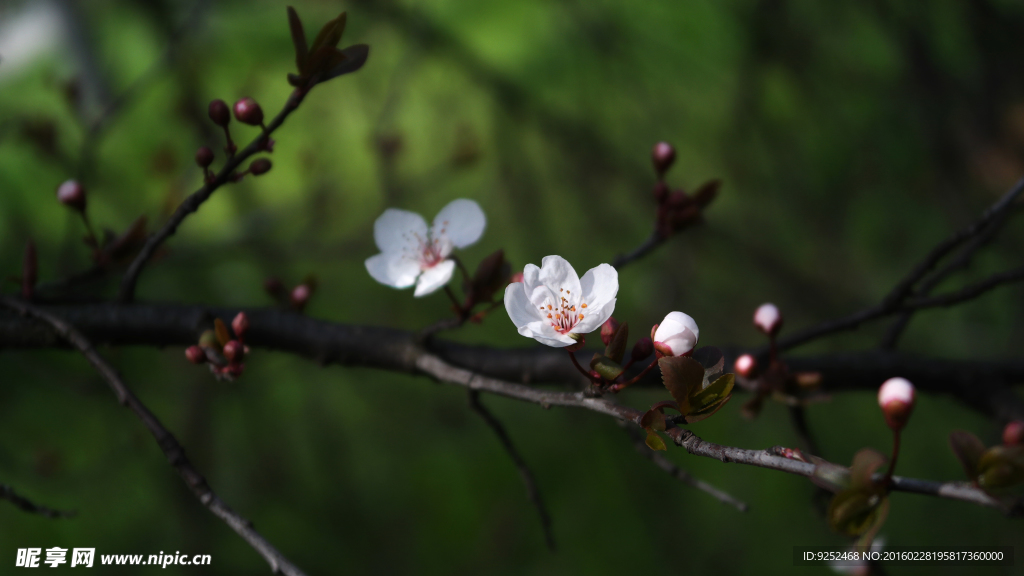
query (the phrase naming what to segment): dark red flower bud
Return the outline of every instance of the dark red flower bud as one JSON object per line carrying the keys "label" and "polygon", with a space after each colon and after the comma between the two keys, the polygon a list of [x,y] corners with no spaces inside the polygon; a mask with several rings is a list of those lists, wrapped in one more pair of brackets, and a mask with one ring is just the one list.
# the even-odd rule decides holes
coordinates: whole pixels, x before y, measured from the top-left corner
{"label": "dark red flower bud", "polygon": [[224,357],[231,363],[238,363],[244,358],[244,347],[242,343],[237,340],[231,340],[225,344],[223,350]]}
{"label": "dark red flower bud", "polygon": [[1018,421],[1013,421],[1007,424],[1003,432],[1003,444],[1007,446],[1016,446],[1024,443],[1024,421]]}
{"label": "dark red flower bud", "polygon": [[751,378],[756,371],[757,367],[756,359],[751,354],[743,354],[736,359],[734,363],[734,369],[735,373],[744,378]]}
{"label": "dark red flower bud", "polygon": [[251,125],[260,125],[263,121],[263,113],[258,103],[254,99],[246,97],[236,102],[234,106],[234,113],[237,120],[243,123]]}
{"label": "dark red flower bud", "polygon": [[230,121],[230,112],[227,103],[219,98],[210,102],[208,109],[208,113],[211,120],[217,125],[223,127],[227,127]]}
{"label": "dark red flower bud", "polygon": [[247,316],[244,312],[239,312],[235,317],[231,323],[234,333],[240,340],[244,338],[244,335],[247,331],[249,327],[249,322]]}
{"label": "dark red flower bud", "polygon": [[249,172],[256,176],[262,175],[270,170],[272,166],[271,160],[264,158],[259,158],[251,163],[249,167]]}
{"label": "dark red flower bud", "polygon": [[293,289],[290,296],[293,305],[300,310],[305,306],[309,299],[311,294],[310,288],[304,284],[300,284]]}
{"label": "dark red flower bud", "polygon": [[638,362],[643,360],[650,356],[654,350],[653,342],[650,338],[645,336],[637,340],[631,352],[631,358],[633,362]]}
{"label": "dark red flower bud", "polygon": [[211,165],[214,159],[214,152],[208,147],[203,146],[198,149],[195,156],[195,160],[198,166],[205,169]]}
{"label": "dark red flower bud", "polygon": [[86,192],[83,186],[75,180],[67,180],[60,185],[57,190],[57,198],[63,204],[71,207],[81,212],[85,211],[87,201],[86,196]]}
{"label": "dark red flower bud", "polygon": [[659,176],[663,175],[672,165],[675,159],[676,153],[673,147],[666,142],[659,142],[652,148],[652,160],[655,170]]}
{"label": "dark red flower bud", "polygon": [[609,317],[601,328],[600,336],[603,343],[608,346],[612,338],[619,327],[620,323],[612,317]]}
{"label": "dark red flower bud", "polygon": [[188,361],[194,364],[204,364],[207,360],[206,355],[202,348],[196,345],[192,345],[186,349],[185,354]]}

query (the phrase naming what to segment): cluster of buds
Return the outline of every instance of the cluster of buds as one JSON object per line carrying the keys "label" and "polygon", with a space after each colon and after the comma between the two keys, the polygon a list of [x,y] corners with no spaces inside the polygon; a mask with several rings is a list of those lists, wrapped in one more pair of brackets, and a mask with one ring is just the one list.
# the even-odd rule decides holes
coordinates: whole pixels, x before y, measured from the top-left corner
{"label": "cluster of buds", "polygon": [[656,224],[656,232],[660,238],[667,238],[673,234],[701,221],[703,211],[716,197],[721,181],[715,180],[704,183],[692,195],[681,189],[671,190],[665,180],[665,174],[675,161],[676,153],[673,147],[666,142],[658,142],[652,149],[652,161],[657,178],[654,188],[654,197],[658,205]]}
{"label": "cluster of buds", "polygon": [[[208,105],[208,115],[212,122],[223,129],[226,140],[225,151],[229,158],[234,156],[237,151],[237,146],[231,138],[229,126],[231,121],[231,110],[225,101],[220,99],[215,99]],[[234,116],[241,123],[261,127],[266,134],[266,129],[263,112],[260,106],[254,99],[247,97],[239,100],[233,105]],[[203,170],[205,183],[211,183],[216,177],[210,168],[214,160],[214,152],[208,147],[204,146],[198,149],[195,156],[196,163]],[[236,182],[247,174],[258,176],[268,172],[272,166],[270,160],[263,158],[252,161],[246,171],[233,173],[230,180]],[[261,149],[267,152],[273,152],[274,141],[265,135],[260,141]]]}
{"label": "cluster of buds", "polygon": [[214,375],[219,379],[231,381],[241,376],[245,367],[243,360],[249,352],[249,347],[245,345],[245,336],[249,327],[249,322],[245,312],[239,312],[232,321],[231,326],[235,338],[232,338],[226,326],[219,318],[215,320],[215,330],[205,330],[200,337],[198,345],[193,345],[186,349],[185,354],[187,359],[194,364],[207,364]]}
{"label": "cluster of buds", "polygon": [[317,280],[315,276],[308,275],[303,281],[289,290],[280,279],[273,277],[267,278],[264,282],[264,289],[279,305],[301,313],[304,309],[317,287]]}
{"label": "cluster of buds", "polygon": [[754,327],[768,337],[770,346],[766,365],[762,365],[754,355],[742,353],[734,362],[734,372],[739,376],[741,385],[755,393],[753,397],[745,403],[742,412],[745,417],[752,419],[759,414],[765,400],[771,396],[791,405],[799,405],[811,401],[808,392],[813,390],[821,383],[821,374],[817,372],[792,372],[786,363],[779,358],[775,340],[783,325],[783,317],[778,307],[771,303],[764,303],[755,310],[752,320]]}

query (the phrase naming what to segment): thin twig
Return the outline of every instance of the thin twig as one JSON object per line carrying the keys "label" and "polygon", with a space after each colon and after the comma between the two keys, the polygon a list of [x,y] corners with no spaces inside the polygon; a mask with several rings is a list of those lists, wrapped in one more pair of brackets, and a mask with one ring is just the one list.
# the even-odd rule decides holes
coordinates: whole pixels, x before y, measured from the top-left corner
{"label": "thin twig", "polygon": [[304,576],[303,572],[295,566],[255,530],[251,522],[239,515],[224,503],[186,456],[184,450],[177,440],[123,382],[119,374],[94,349],[91,343],[73,326],[49,312],[14,298],[2,297],[0,303],[22,314],[45,322],[59,336],[81,352],[107,382],[121,404],[135,413],[152,435],[172,466],[177,470],[189,488],[204,506],[224,521],[267,561],[273,573],[289,576]]}
{"label": "thin twig", "polygon": [[628,253],[618,255],[611,264],[614,268],[619,269],[643,257],[661,245],[666,239],[655,231],[640,245]]}
{"label": "thin twig", "polygon": [[806,411],[803,405],[789,406],[790,418],[794,428],[803,445],[805,451],[816,456],[822,456],[820,449],[811,431],[806,418]]}
{"label": "thin twig", "polygon": [[205,184],[182,202],[161,229],[148,238],[145,244],[128,269],[122,280],[118,296],[119,302],[130,302],[134,297],[135,286],[143,268],[159,247],[169,236],[173,235],[184,219],[194,212],[222,185],[232,180],[237,167],[252,155],[265,150],[265,145],[272,133],[281,126],[287,117],[297,109],[310,90],[300,88],[293,91],[283,108],[252,142],[236,154],[228,159],[223,167],[213,180]]}
{"label": "thin twig", "polygon": [[939,244],[900,281],[880,303],[839,319],[821,323],[781,339],[779,343],[779,351],[788,350],[813,340],[836,333],[855,329],[866,322],[904,312],[939,306],[945,306],[977,296],[1000,283],[1017,279],[1002,280],[991,286],[975,292],[972,296],[963,298],[947,303],[941,298],[933,300],[921,298],[908,306],[907,300],[912,294],[914,286],[947,255],[957,247],[983,232],[989,224],[998,219],[1024,191],[1024,177],[1004,195],[984,212],[980,218],[969,226],[960,230]]}
{"label": "thin twig", "polygon": [[626,430],[632,439],[637,451],[671,476],[687,485],[702,491],[710,495],[721,502],[734,507],[741,512],[745,512],[749,509],[749,505],[735,498],[729,494],[709,484],[694,477],[688,472],[680,468],[664,455],[657,451],[651,449],[646,445],[643,433],[637,427],[625,426]]}
{"label": "thin twig", "polygon": [[69,518],[76,515],[77,511],[65,511],[57,510],[36,504],[24,497],[16,493],[13,488],[5,484],[0,484],[0,499],[8,500],[20,509],[27,512],[41,515],[50,518]]}
{"label": "thin twig", "polygon": [[493,431],[518,470],[527,491],[528,498],[537,511],[543,531],[546,544],[551,551],[556,551],[556,546],[552,529],[552,521],[533,474],[531,470],[512,442],[502,423],[481,403],[478,390],[469,390],[469,404],[472,410],[478,414]]}

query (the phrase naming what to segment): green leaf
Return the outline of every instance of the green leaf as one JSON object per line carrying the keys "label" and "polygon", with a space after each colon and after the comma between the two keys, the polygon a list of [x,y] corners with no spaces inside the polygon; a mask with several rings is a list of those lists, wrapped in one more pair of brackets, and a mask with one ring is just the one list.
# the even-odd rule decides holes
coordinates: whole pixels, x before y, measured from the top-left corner
{"label": "green leaf", "polygon": [[706,388],[700,389],[695,392],[691,390],[691,396],[689,401],[690,411],[685,414],[687,423],[693,423],[708,418],[722,408],[731,397],[731,393],[735,383],[734,374],[729,373],[721,376]]}
{"label": "green leaf", "polygon": [[874,485],[872,477],[876,470],[886,462],[887,458],[876,450],[869,448],[863,448],[855,454],[850,470],[850,485],[852,489],[871,489]]}
{"label": "green leaf", "polygon": [[977,479],[980,486],[986,489],[998,489],[1007,488],[1015,485],[1024,482],[1024,446],[1014,446],[1010,447],[998,445],[990,448],[984,452],[978,461],[977,466],[978,475]]}
{"label": "green leaf", "polygon": [[664,356],[657,361],[662,373],[663,383],[678,404],[680,412],[685,415],[691,411],[690,396],[690,391],[694,389],[700,390],[703,381],[704,369],[698,362],[689,357],[675,356]]}
{"label": "green leaf", "polygon": [[226,345],[231,339],[228,331],[224,322],[219,318],[215,318],[215,333],[218,341],[221,346]]}
{"label": "green leaf", "polygon": [[850,489],[838,493],[830,502],[827,513],[829,523],[833,530],[850,537],[857,537],[879,529],[888,512],[888,500],[883,491]]}
{"label": "green leaf", "polygon": [[951,448],[958,459],[961,463],[968,478],[973,480],[977,478],[978,474],[978,464],[981,457],[985,451],[985,447],[981,440],[976,436],[969,432],[961,430],[956,430],[950,433],[949,440]]}
{"label": "green leaf", "polygon": [[287,9],[291,35],[296,54],[296,61],[297,69],[300,75],[304,75],[306,72],[305,67],[309,52],[307,42],[301,21],[297,13],[292,6],[288,6]]}
{"label": "green leaf", "polygon": [[652,430],[648,430],[648,433],[646,439],[646,445],[653,450],[659,451],[667,451],[666,445],[661,437],[656,433]]}
{"label": "green leaf", "polygon": [[628,329],[628,323],[622,323],[618,328],[614,334],[606,347],[605,355],[613,360],[617,363],[621,363],[623,358],[627,343],[629,330]]}
{"label": "green leaf", "polygon": [[590,363],[590,367],[608,381],[612,381],[622,374],[623,370],[619,365],[603,355],[595,354]]}

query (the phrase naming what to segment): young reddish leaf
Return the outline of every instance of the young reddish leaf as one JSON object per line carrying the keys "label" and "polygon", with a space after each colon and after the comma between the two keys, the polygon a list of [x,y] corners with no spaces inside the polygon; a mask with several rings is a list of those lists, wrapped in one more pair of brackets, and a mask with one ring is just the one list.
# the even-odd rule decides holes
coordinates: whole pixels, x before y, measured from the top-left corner
{"label": "young reddish leaf", "polygon": [[343,11],[338,17],[330,21],[323,26],[309,49],[309,53],[313,54],[322,48],[336,48],[340,40],[346,24],[347,14]]}
{"label": "young reddish leaf", "polygon": [[505,260],[503,250],[499,249],[482,260],[476,269],[467,291],[471,296],[473,304],[490,301],[496,291],[502,288],[506,285],[511,274],[510,264]]}
{"label": "young reddish leaf", "polygon": [[650,430],[664,431],[666,428],[665,415],[654,409],[644,412],[639,424],[644,428]]}
{"label": "young reddish leaf", "polygon": [[713,201],[717,195],[721,184],[721,180],[713,180],[704,184],[692,195],[692,199],[699,205],[702,210],[708,206]]}
{"label": "young reddish leaf", "polygon": [[368,58],[369,50],[369,46],[365,44],[357,44],[348,47],[341,51],[345,59],[323,74],[320,78],[321,83],[339,76],[357,71],[365,64]]}
{"label": "young reddish leaf", "polygon": [[296,63],[297,69],[300,75],[306,75],[306,63],[309,53],[308,46],[302,23],[297,13],[292,6],[288,6],[287,9],[291,35],[296,55]]}
{"label": "young reddish leaf", "polygon": [[973,480],[977,478],[978,474],[978,464],[981,457],[985,451],[985,447],[981,440],[971,433],[963,430],[956,430],[950,433],[949,439],[950,445],[954,453],[962,465],[967,477]]}
{"label": "young reddish leaf", "polygon": [[690,396],[690,391],[694,389],[700,390],[703,378],[704,369],[698,362],[689,357],[677,356],[664,356],[657,361],[661,370],[664,384],[679,406],[680,412],[685,415],[691,411]]}
{"label": "young reddish leaf", "polygon": [[667,451],[667,447],[662,438],[657,433],[652,430],[648,430],[648,433],[645,442],[648,447],[656,451]]}
{"label": "young reddish leaf", "polygon": [[591,369],[597,372],[603,378],[609,381],[614,380],[623,373],[623,369],[619,365],[603,355],[595,354],[590,364]]}
{"label": "young reddish leaf", "polygon": [[224,322],[219,318],[215,318],[215,333],[218,341],[221,346],[226,345],[231,339],[226,326]]}
{"label": "young reddish leaf", "polygon": [[611,340],[606,347],[605,355],[617,363],[622,361],[625,351],[627,343],[629,330],[628,329],[628,323],[622,323],[613,335]]}
{"label": "young reddish leaf", "polygon": [[698,410],[691,410],[685,417],[687,423],[694,423],[705,419],[713,415],[718,411],[731,399],[731,395],[719,401],[709,404]]}
{"label": "young reddish leaf", "polygon": [[207,348],[211,348],[218,347],[218,339],[214,331],[210,330],[204,330],[201,335],[198,342],[200,347]]}
{"label": "young reddish leaf", "polygon": [[695,350],[692,357],[702,365],[705,373],[703,381],[703,387],[707,387],[709,383],[715,380],[724,370],[724,355],[719,348],[711,346],[706,346]]}
{"label": "young reddish leaf", "polygon": [[869,448],[863,448],[855,454],[850,470],[850,486],[854,489],[868,489],[874,486],[872,480],[872,476],[878,468],[886,462],[887,458],[877,451]]}

